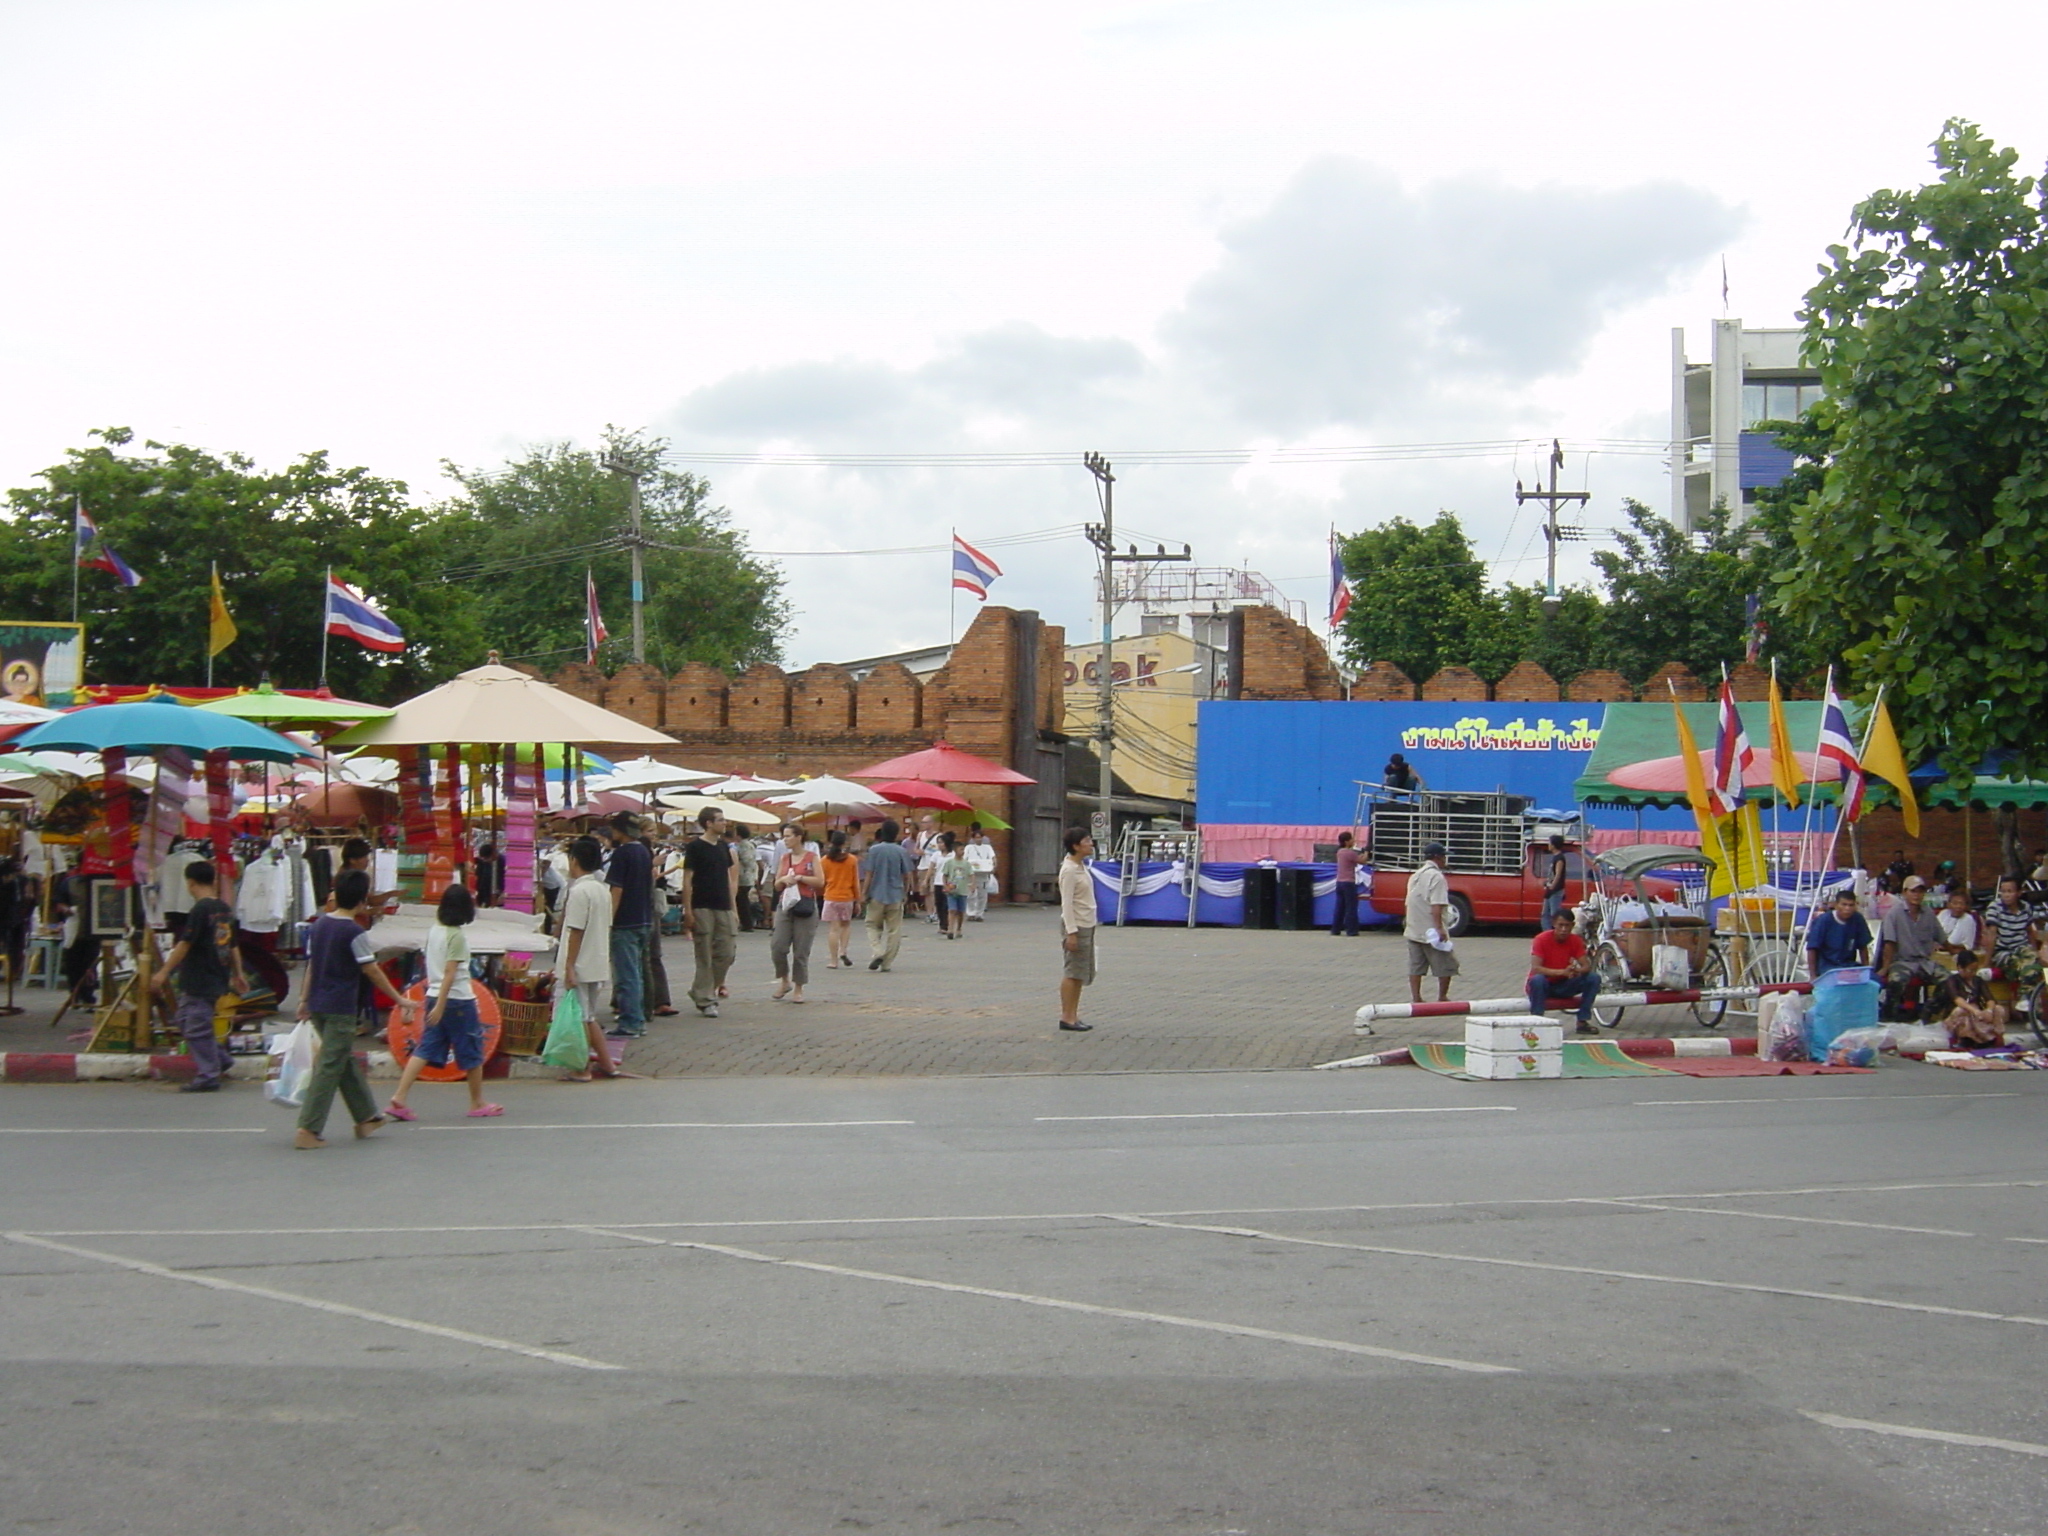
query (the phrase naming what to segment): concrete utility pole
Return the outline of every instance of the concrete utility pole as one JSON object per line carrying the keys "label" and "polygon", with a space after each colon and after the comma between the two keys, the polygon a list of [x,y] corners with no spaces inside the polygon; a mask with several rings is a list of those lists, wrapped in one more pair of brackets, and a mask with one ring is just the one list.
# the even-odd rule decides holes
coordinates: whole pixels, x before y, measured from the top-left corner
{"label": "concrete utility pole", "polygon": [[631,657],[636,664],[646,661],[643,611],[645,592],[643,557],[645,545],[642,527],[642,504],[640,481],[645,472],[644,466],[613,453],[604,460],[606,469],[628,478],[630,531],[628,540],[631,566]]}
{"label": "concrete utility pole", "polygon": [[1112,812],[1114,728],[1113,661],[1113,630],[1115,606],[1115,566],[1120,563],[1182,562],[1192,560],[1191,548],[1185,544],[1180,554],[1170,554],[1160,545],[1153,554],[1141,555],[1134,544],[1122,555],[1114,547],[1113,502],[1114,477],[1110,462],[1099,452],[1088,452],[1082,461],[1098,483],[1103,522],[1086,526],[1086,536],[1101,554],[1101,621],[1097,737],[1100,760],[1098,807],[1092,818],[1092,830],[1100,857],[1114,857]]}
{"label": "concrete utility pole", "polygon": [[1558,474],[1565,461],[1559,440],[1554,439],[1549,463],[1549,489],[1525,490],[1518,479],[1515,496],[1518,505],[1531,500],[1545,502],[1547,510],[1545,531],[1547,546],[1546,612],[1554,611],[1559,599],[1556,576],[1558,544],[1562,541],[1576,541],[1584,539],[1584,528],[1578,525],[1560,525],[1556,519],[1559,503],[1587,503],[1590,493],[1582,491],[1559,491]]}

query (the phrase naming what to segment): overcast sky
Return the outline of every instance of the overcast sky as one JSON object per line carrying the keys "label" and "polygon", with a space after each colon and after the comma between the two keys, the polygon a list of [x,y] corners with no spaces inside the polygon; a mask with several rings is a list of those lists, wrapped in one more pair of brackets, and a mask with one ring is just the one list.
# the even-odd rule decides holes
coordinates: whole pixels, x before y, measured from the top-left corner
{"label": "overcast sky", "polygon": [[[1540,578],[1543,545],[1511,496],[1557,434],[1599,529],[1631,493],[1667,511],[1669,330],[1685,325],[1700,357],[1728,269],[1731,313],[1754,325],[1789,325],[1823,251],[1868,192],[1927,179],[1927,146],[1948,115],[1970,116],[2034,167],[2048,157],[2047,6],[2016,0],[1946,14],[1912,2],[1516,0],[1071,4],[370,3],[341,0],[0,0],[0,296],[0,476],[20,486],[99,425],[280,461],[315,448],[444,495],[441,460],[488,466],[539,440],[593,442],[607,422],[664,434],[761,550],[881,549],[974,539],[1006,568],[993,597],[1086,631],[1092,557],[1078,537],[996,543],[1097,515],[1081,453],[1523,441],[1490,457],[1393,457],[1353,463],[1132,464],[1118,472],[1118,524],[1193,546],[1198,564],[1251,565],[1321,615],[1327,531],[1456,509],[1500,579]],[[944,553],[785,559],[797,615],[792,666],[943,641],[950,617]],[[1063,463],[1019,468],[704,464],[693,454],[1052,454]]]}

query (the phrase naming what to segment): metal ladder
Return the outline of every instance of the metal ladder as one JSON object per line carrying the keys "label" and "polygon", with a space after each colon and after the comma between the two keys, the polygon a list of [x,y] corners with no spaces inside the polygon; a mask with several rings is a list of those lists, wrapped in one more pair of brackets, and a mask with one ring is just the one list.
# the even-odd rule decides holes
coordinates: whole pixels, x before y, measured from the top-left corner
{"label": "metal ladder", "polygon": [[1199,830],[1174,829],[1170,830],[1143,829],[1126,826],[1117,849],[1119,902],[1116,926],[1125,926],[1128,908],[1143,861],[1170,862],[1176,859],[1184,861],[1181,885],[1188,902],[1187,927],[1197,927],[1201,838]]}

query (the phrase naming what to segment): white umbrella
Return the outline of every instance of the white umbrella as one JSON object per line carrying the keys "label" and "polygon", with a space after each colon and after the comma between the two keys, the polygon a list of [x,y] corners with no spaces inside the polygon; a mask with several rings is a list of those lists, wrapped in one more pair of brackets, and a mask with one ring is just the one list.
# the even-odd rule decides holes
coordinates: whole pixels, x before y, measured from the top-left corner
{"label": "white umbrella", "polygon": [[693,819],[705,808],[717,809],[729,820],[749,825],[773,825],[785,819],[778,809],[761,807],[687,791],[671,790],[657,793],[655,799],[662,807],[679,812]]}
{"label": "white umbrella", "polygon": [[697,793],[712,796],[750,795],[757,796],[790,791],[799,787],[796,783],[762,778],[742,774],[697,786]]}
{"label": "white umbrella", "polygon": [[449,743],[475,746],[513,744],[629,744],[674,746],[670,737],[515,670],[493,663],[467,670],[448,682],[398,706],[388,717],[356,725],[332,739],[331,745],[388,751],[400,747]]}
{"label": "white umbrella", "polygon": [[12,700],[0,701],[0,729],[37,724],[57,718],[59,711],[31,705]]}
{"label": "white umbrella", "polygon": [[587,787],[594,791],[637,791],[688,784],[698,784],[719,778],[718,774],[662,763],[649,757],[644,756],[618,763],[610,773],[588,777]]}
{"label": "white umbrella", "polygon": [[801,814],[855,815],[887,805],[887,801],[870,787],[847,780],[827,776],[803,781],[791,792],[770,797],[775,804],[783,805]]}

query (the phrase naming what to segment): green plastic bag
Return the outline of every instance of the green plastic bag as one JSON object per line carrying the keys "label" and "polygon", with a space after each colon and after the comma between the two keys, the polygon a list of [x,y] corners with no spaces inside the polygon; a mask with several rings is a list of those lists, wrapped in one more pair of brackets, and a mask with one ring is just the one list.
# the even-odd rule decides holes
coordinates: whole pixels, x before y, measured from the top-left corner
{"label": "green plastic bag", "polygon": [[564,986],[558,995],[540,1058],[544,1064],[580,1073],[589,1070],[590,1053],[581,998],[576,988]]}

